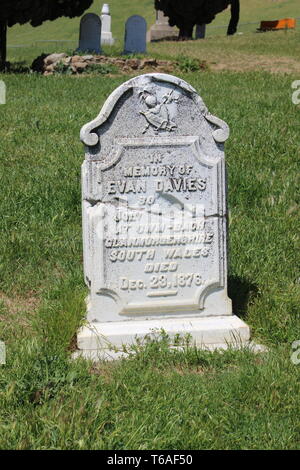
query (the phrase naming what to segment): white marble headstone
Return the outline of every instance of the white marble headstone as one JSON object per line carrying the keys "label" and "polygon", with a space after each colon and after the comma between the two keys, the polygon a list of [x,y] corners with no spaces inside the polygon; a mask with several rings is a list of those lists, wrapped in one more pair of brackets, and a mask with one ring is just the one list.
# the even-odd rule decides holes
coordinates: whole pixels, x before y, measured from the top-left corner
{"label": "white marble headstone", "polygon": [[90,52],[101,53],[101,20],[99,16],[93,13],[87,13],[81,18],[80,25],[80,30],[78,51],[86,52]]}
{"label": "white marble headstone", "polygon": [[142,53],[146,53],[146,43],[147,25],[146,20],[142,17],[138,15],[133,15],[126,21],[125,28],[125,36],[124,53],[127,54]]}
{"label": "white marble headstone", "polygon": [[112,36],[111,27],[111,17],[110,13],[109,6],[108,4],[103,4],[101,15],[101,20],[102,24],[101,31],[101,44],[112,45],[114,44],[114,40]]}
{"label": "white marble headstone", "polygon": [[197,345],[231,342],[235,331],[242,341],[249,339],[249,328],[239,319],[232,315],[231,302],[227,295],[226,189],[224,144],[230,132],[226,123],[210,114],[199,95],[190,85],[179,78],[163,74],[147,74],[132,79],[117,88],[107,100],[97,118],[84,126],[81,131],[81,139],[85,145],[86,155],[82,169],[84,263],[85,280],[90,292],[87,318],[90,324],[77,335],[79,348],[89,350],[106,349],[108,343],[118,347],[150,332],[152,328],[162,328],[170,335],[190,333]]}

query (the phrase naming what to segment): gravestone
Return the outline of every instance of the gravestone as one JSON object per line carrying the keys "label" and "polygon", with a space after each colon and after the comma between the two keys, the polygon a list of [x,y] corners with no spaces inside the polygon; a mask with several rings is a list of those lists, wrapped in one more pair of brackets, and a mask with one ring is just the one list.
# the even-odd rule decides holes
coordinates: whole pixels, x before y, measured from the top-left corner
{"label": "gravestone", "polygon": [[173,40],[178,38],[178,29],[169,25],[168,21],[168,17],[164,16],[163,12],[159,10],[156,10],[156,21],[154,25],[153,24],[147,34],[147,42],[155,41],[165,39]]}
{"label": "gravestone", "polygon": [[109,6],[108,4],[104,4],[102,8],[101,17],[102,26],[101,29],[101,44],[112,45],[114,44],[114,40],[112,36],[111,27],[111,17],[110,13]]}
{"label": "gravestone", "polygon": [[205,38],[206,30],[206,24],[202,24],[200,25],[196,25],[195,36],[196,39],[203,39]]}
{"label": "gravestone", "polygon": [[144,18],[138,15],[132,15],[126,22],[125,27],[124,54],[146,53],[146,38],[147,26],[146,22]]}
{"label": "gravestone", "polygon": [[81,18],[80,25],[79,45],[77,51],[85,52],[89,52],[101,53],[101,45],[100,41],[101,37],[101,20],[99,16],[93,13],[87,13]]}
{"label": "gravestone", "polygon": [[81,139],[85,146],[86,155],[82,168],[84,275],[89,291],[87,325],[79,331],[77,345],[86,354],[98,353],[109,358],[111,346],[121,350],[122,344],[130,344],[157,329],[162,329],[171,336],[189,334],[196,345],[210,348],[223,347],[225,343],[246,343],[249,339],[249,327],[232,313],[231,301],[227,295],[227,217],[224,144],[229,135],[229,129],[226,123],[209,113],[201,98],[191,86],[179,78],[164,74],[147,74],[129,80],[114,91],[107,100],[97,118],[82,127]]}
{"label": "gravestone", "polygon": [[6,104],[6,86],[4,81],[0,80],[0,105],[2,104]]}

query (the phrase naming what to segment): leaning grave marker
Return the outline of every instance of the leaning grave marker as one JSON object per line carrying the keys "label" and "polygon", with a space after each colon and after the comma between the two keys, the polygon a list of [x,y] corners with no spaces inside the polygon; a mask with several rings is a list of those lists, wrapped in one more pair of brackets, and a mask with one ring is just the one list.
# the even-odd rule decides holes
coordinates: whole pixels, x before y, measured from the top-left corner
{"label": "leaning grave marker", "polygon": [[227,295],[226,198],[224,143],[230,134],[226,123],[209,113],[201,98],[191,86],[179,78],[164,74],[147,74],[129,80],[114,91],[107,100],[97,118],[81,128],[81,139],[85,145],[86,156],[82,168],[83,227],[85,281],[90,291],[88,301],[87,325],[78,332],[78,348],[88,354],[97,351],[105,356],[111,348],[133,343],[137,337],[143,337],[154,329],[162,329],[172,337],[177,334],[190,334],[197,346],[219,347],[227,343],[247,343],[250,335],[248,326],[232,313],[231,301]]}

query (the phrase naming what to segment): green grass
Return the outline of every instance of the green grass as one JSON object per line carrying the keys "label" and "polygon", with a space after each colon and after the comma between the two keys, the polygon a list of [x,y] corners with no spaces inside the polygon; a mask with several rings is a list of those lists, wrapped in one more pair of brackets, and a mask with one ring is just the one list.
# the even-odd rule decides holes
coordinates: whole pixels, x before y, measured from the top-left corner
{"label": "green grass", "polygon": [[[193,58],[206,61],[212,70],[220,70],[245,71],[254,70],[278,72],[295,74],[296,78],[300,72],[300,63],[298,59],[300,55],[300,29],[296,30],[274,32],[259,34],[251,30],[242,35],[236,35],[232,37],[226,37],[224,31],[212,38],[209,34],[207,39],[199,41],[150,43],[147,47],[148,55],[160,59],[178,59],[178,57],[187,57],[189,61]],[[55,22],[48,22],[39,28],[32,28],[29,24],[21,27],[12,28],[11,34],[15,31],[27,31],[31,39],[27,41],[25,37],[20,42],[25,46],[16,48],[8,48],[8,60],[13,64],[13,68],[27,68],[40,53],[65,52],[71,55],[77,46],[78,19],[71,20],[63,18]],[[71,42],[57,43],[36,43],[35,38],[44,37],[41,29],[45,28],[45,36],[51,39],[60,37],[55,29],[59,27],[64,31],[64,39],[69,39],[68,30],[71,26],[75,28]],[[105,55],[119,56],[123,50],[123,40],[119,39],[113,47],[103,46]],[[115,16],[121,21],[117,24],[121,25],[126,14],[126,8],[121,17]],[[34,44],[29,47],[25,44]],[[128,14],[132,12],[129,8]],[[37,32],[41,33],[38,37]],[[123,34],[119,38],[123,38]]]}
{"label": "green grass", "polygon": [[227,121],[232,131],[226,149],[229,182],[230,245],[229,289],[235,312],[251,326],[254,339],[270,347],[269,354],[255,356],[248,352],[200,353],[190,347],[183,353],[167,351],[166,340],[150,342],[129,360],[94,367],[86,361],[70,361],[70,345],[85,314],[84,298],[86,294],[82,272],[80,168],[84,151],[79,140],[80,127],[95,117],[106,98],[127,77],[79,76],[1,75],[7,86],[7,105],[0,106],[1,220],[0,246],[1,338],[7,344],[7,364],[0,367],[0,448],[13,449],[219,449],[284,449],[299,448],[299,366],[291,362],[292,342],[300,339],[299,290],[299,231],[299,193],[297,189],[299,162],[299,108],[291,102],[291,76],[256,72],[248,73],[208,72],[181,73],[199,92],[212,113]]}
{"label": "green grass", "polygon": [[[221,57],[228,54],[232,50],[241,50],[246,53],[256,53],[256,46],[259,53],[275,55],[279,55],[285,51],[295,51],[286,53],[299,58],[299,37],[288,44],[281,37],[281,33],[254,34],[261,20],[269,20],[287,17],[300,17],[300,5],[298,0],[280,0],[276,3],[272,0],[241,0],[241,15],[239,31],[245,33],[243,37],[226,38],[226,31],[229,20],[229,9],[218,15],[212,24],[207,26],[207,41],[198,41],[198,54],[203,54],[209,58],[211,55]],[[21,61],[25,60],[30,63],[36,57],[43,52],[48,52],[74,50],[78,44],[80,18],[60,18],[53,22],[49,21],[34,29],[30,24],[18,25],[8,29],[8,45],[21,47],[8,47],[8,61]],[[149,28],[155,21],[155,14],[153,6],[153,0],[109,0],[112,18],[112,31],[117,43],[113,48],[104,47],[105,52],[110,53],[122,52],[123,48],[124,30],[125,21],[130,15],[139,14],[145,17]],[[103,2],[96,0],[88,11],[100,14]],[[149,45],[148,50],[152,55],[159,51],[165,51],[166,45]],[[67,42],[61,43],[38,42],[49,40],[53,41],[62,40]],[[173,46],[169,45],[167,54],[172,55]],[[256,22],[257,24],[245,26],[243,23]],[[215,28],[218,26],[226,26],[223,28]],[[175,44],[175,52],[178,48]]]}
{"label": "green grass", "polygon": [[[9,29],[8,40],[8,44],[31,44],[40,40],[71,40],[76,42],[78,39],[80,18],[61,18],[53,22],[49,21],[34,29],[30,24],[21,25],[17,25]],[[257,28],[261,20],[271,20],[288,17],[300,17],[300,6],[298,0],[279,0],[277,3],[272,0],[241,0],[241,12],[240,23],[257,22]],[[119,41],[123,41],[124,35],[124,27],[126,19],[133,14],[138,14],[144,16],[149,26],[155,22],[154,0],[149,0],[110,0],[109,4],[112,18],[112,31],[115,38]],[[215,26],[228,25],[230,14],[229,9],[217,15],[217,16],[212,24],[208,26],[208,34],[223,34],[225,32],[210,26]],[[103,2],[99,0],[96,0],[87,11],[100,14]],[[256,25],[251,25],[249,31],[255,31]],[[247,30],[245,27],[241,26],[241,30]]]}

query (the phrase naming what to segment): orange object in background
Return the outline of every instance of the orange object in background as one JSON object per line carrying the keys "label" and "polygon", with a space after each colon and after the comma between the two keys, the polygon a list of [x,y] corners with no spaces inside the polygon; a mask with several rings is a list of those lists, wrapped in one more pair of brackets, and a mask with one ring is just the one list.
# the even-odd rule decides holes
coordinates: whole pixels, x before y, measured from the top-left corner
{"label": "orange object in background", "polygon": [[296,19],[292,18],[286,18],[284,19],[272,21],[261,21],[260,29],[258,30],[263,31],[277,30],[288,29],[294,29],[296,26]]}

